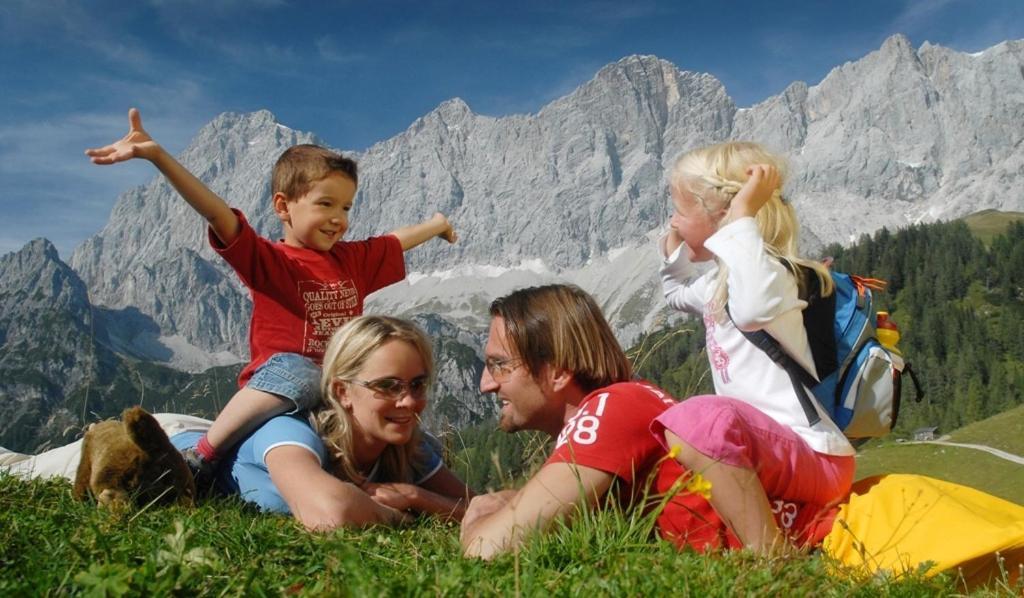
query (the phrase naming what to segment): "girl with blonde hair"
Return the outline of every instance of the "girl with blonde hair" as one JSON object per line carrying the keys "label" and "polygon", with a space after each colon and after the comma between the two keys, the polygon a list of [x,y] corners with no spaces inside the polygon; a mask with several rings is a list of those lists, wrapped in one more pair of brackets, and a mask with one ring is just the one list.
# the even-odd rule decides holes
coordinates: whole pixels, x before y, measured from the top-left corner
{"label": "girl with blonde hair", "polygon": [[[797,220],[792,205],[780,194],[787,166],[781,158],[752,142],[730,142],[695,150],[679,157],[670,173],[670,191],[674,209],[669,230],[658,243],[664,260],[661,271],[664,294],[670,307],[702,317],[706,330],[706,344],[716,395],[693,397],[666,411],[652,423],[652,432],[675,450],[681,465],[700,473],[712,484],[710,501],[741,542],[754,550],[765,551],[786,546],[784,529],[798,507],[816,508],[846,496],[854,474],[853,446],[818,405],[820,420],[812,424],[797,398],[788,374],[740,332],[764,329],[809,372],[816,373],[801,312],[808,304],[801,298],[806,271],[817,277],[824,296],[834,288],[824,265],[797,256]],[[713,262],[703,275],[693,274],[695,262]]]}

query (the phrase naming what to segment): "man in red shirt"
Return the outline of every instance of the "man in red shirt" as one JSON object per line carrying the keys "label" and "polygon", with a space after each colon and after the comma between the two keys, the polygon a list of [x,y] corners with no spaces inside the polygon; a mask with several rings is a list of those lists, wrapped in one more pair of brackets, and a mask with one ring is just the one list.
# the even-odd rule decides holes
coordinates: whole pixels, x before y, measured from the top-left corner
{"label": "man in red shirt", "polygon": [[[495,393],[501,403],[500,427],[507,432],[529,429],[543,431],[557,439],[555,449],[539,472],[519,491],[503,491],[473,498],[462,524],[461,541],[466,555],[487,558],[519,546],[528,535],[543,530],[558,518],[570,518],[577,509],[602,504],[602,498],[611,490],[626,504],[667,491],[677,482],[689,479],[676,461],[670,458],[649,430],[652,419],[676,402],[667,393],[648,383],[632,380],[632,367],[594,300],[579,288],[565,284],[519,290],[491,304],[492,321],[485,350],[486,366],[479,384],[482,392]],[[676,526],[707,537],[702,545],[719,545],[723,526],[702,496],[684,491],[666,506],[660,519],[685,518]]]}
{"label": "man in red shirt", "polygon": [[[671,496],[657,516],[657,526],[664,539],[700,550],[743,546],[706,500],[708,488],[670,457],[651,430],[652,420],[676,402],[669,394],[649,383],[633,379],[632,368],[598,306],[588,294],[572,285],[553,285],[519,290],[491,303],[492,319],[485,351],[485,366],[480,383],[481,392],[495,393],[501,404],[500,426],[504,431],[541,430],[556,439],[555,449],[540,470],[519,491],[509,490],[474,497],[462,522],[461,542],[466,555],[487,558],[517,548],[530,535],[544,530],[557,519],[570,520],[579,509],[607,503],[602,499],[611,491],[626,508],[659,508],[664,496]],[[781,526],[800,542],[819,540],[829,527],[816,522],[813,511],[789,502],[771,505]]]}

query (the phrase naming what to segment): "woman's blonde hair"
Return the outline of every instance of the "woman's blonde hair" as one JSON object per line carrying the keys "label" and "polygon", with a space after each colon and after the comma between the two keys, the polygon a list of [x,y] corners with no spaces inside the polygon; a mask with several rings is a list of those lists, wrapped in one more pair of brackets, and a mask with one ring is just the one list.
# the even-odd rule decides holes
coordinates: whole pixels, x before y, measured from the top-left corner
{"label": "woman's blonde hair", "polygon": [[[713,145],[688,152],[677,159],[669,175],[669,182],[674,192],[687,191],[693,195],[706,211],[711,214],[727,209],[729,204],[748,179],[747,168],[755,164],[770,164],[777,169],[784,185],[787,172],[787,161],[755,143],[739,141]],[[795,275],[802,292],[806,283],[801,267],[812,270],[818,279],[822,297],[832,293],[833,284],[827,267],[820,262],[799,257],[797,235],[799,226],[797,217],[791,203],[785,201],[780,193],[775,193],[757,213],[755,219],[768,253],[778,259]],[[712,302],[713,310],[720,321],[725,318],[724,308],[728,300],[727,278],[729,269],[717,259],[718,267]]]}
{"label": "woman's blonde hair", "polygon": [[[413,322],[386,316],[367,315],[355,318],[338,329],[331,338],[324,355],[321,383],[322,405],[310,415],[311,425],[324,441],[330,461],[332,474],[357,484],[365,481],[366,475],[360,472],[353,459],[353,425],[351,413],[343,407],[335,393],[335,381],[356,378],[372,353],[390,340],[400,340],[414,347],[421,357],[429,379],[433,381],[434,368],[431,345],[425,334]],[[416,458],[420,449],[420,432],[418,424],[409,442],[404,445],[387,445],[379,460],[380,479],[399,482],[413,482],[411,464]]]}

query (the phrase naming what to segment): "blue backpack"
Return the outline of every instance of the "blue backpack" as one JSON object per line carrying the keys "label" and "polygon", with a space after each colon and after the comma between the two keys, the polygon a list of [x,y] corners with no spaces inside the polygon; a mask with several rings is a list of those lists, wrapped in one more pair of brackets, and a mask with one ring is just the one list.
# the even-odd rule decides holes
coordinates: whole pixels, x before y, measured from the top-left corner
{"label": "blue backpack", "polygon": [[811,400],[816,400],[850,440],[865,440],[888,434],[895,425],[899,413],[902,373],[908,373],[915,386],[917,402],[924,396],[918,380],[910,366],[898,352],[884,346],[878,341],[872,291],[884,288],[884,282],[830,271],[836,290],[830,295],[822,298],[818,279],[812,269],[803,268],[805,296],[808,305],[802,314],[816,369],[821,378],[816,378],[783,350],[776,340],[763,330],[750,332],[742,331],[745,336],[787,372],[810,425],[818,423],[821,419]]}

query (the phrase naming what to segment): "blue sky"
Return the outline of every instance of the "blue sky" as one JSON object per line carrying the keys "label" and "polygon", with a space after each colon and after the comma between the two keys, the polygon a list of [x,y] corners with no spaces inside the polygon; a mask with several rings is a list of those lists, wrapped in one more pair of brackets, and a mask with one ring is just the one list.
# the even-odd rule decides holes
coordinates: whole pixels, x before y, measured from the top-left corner
{"label": "blue sky", "polygon": [[926,41],[972,53],[1004,40],[1024,38],[1024,0],[889,0],[772,2],[606,1],[458,1],[140,0],[136,1],[4,0],[0,4],[0,170],[0,254],[15,250],[37,236],[49,237],[65,259],[85,238],[101,230],[119,193],[154,176],[148,163],[95,168],[82,155],[84,148],[104,144],[124,134],[128,107],[140,107],[147,127],[172,153],[180,152],[200,127],[222,112],[269,109],[287,126],[316,133],[334,147],[358,151],[395,134],[448,98],[462,97],[475,112],[493,116],[533,112],[590,79],[603,66],[631,54],[656,54],[683,69],[711,73],[720,79],[739,106],[748,106],[777,93],[797,79],[816,85],[832,68],[877,49],[890,34],[903,33],[917,46]]}

